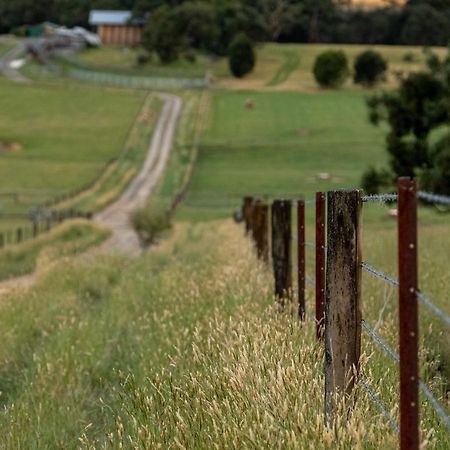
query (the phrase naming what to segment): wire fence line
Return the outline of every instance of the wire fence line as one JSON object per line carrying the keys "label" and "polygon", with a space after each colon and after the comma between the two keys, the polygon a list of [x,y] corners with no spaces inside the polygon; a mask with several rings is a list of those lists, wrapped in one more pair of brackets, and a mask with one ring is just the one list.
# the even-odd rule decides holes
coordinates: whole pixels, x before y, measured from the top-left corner
{"label": "wire fence line", "polygon": [[450,431],[450,418],[446,413],[440,403],[433,395],[426,385],[424,384],[422,380],[419,380],[419,386],[420,388],[424,394],[428,399],[436,412],[445,424],[448,430]]}
{"label": "wire fence line", "polygon": [[400,360],[399,356],[390,346],[386,344],[382,338],[377,334],[375,330],[368,325],[364,320],[361,320],[361,325],[362,327],[369,335],[384,351],[390,358],[397,362],[401,361]]}
{"label": "wire fence line", "polygon": [[360,266],[369,273],[378,278],[385,281],[394,286],[399,287],[399,281],[387,275],[375,268],[371,266],[364,262]]}
{"label": "wire fence line", "polygon": [[392,429],[398,434],[400,434],[400,429],[398,425],[389,413],[384,403],[380,399],[375,392],[371,387],[367,380],[360,374],[358,377],[361,384],[368,394],[372,400],[377,406],[380,410],[383,416],[384,416],[390,427]]}
{"label": "wire fence line", "polygon": [[427,297],[422,293],[418,291],[416,291],[416,296],[419,300],[423,304],[426,306],[433,312],[442,319],[444,323],[448,326],[450,326],[450,317],[448,316],[438,307]]}
{"label": "wire fence line", "polygon": [[[416,296],[421,303],[427,307],[439,317],[441,318],[444,323],[448,326],[450,326],[450,317],[443,312],[440,308],[433,303],[434,302],[422,293],[423,292],[416,291]],[[396,287],[399,287],[399,281],[387,275],[373,267],[363,262],[361,265],[362,268],[377,278],[383,280]]]}
{"label": "wire fence line", "polygon": [[443,205],[448,206],[450,206],[450,197],[442,195],[427,192],[423,191],[419,191],[417,194],[418,198],[426,202],[430,203]]}
{"label": "wire fence line", "polygon": [[362,201],[365,202],[378,202],[383,203],[396,202],[398,198],[398,194],[383,193],[385,194],[378,194],[362,196]]}

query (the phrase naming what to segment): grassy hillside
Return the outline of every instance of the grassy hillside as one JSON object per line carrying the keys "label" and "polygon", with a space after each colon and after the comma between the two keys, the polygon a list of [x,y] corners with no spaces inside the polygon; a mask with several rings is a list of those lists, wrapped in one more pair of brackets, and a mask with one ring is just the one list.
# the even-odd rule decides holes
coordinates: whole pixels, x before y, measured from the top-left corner
{"label": "grassy hillside", "polygon": [[143,93],[75,85],[43,84],[16,84],[0,79],[0,95],[2,99],[2,107],[0,113],[0,142],[6,144],[6,149],[0,152],[0,167],[1,191],[6,192],[20,192],[26,194],[24,201],[17,204],[1,198],[2,207],[10,211],[27,211],[30,205],[35,205],[55,196],[81,186],[96,178],[110,159],[118,156],[124,145],[130,128],[143,102]]}
{"label": "grassy hillside", "polygon": [[[3,448],[122,448],[210,448],[215,445],[221,448],[376,448],[393,449],[397,447],[396,437],[365,393],[358,390],[356,408],[347,426],[326,430],[323,416],[323,353],[314,336],[314,325],[310,320],[301,326],[287,315],[279,314],[272,307],[270,273],[257,262],[240,229],[226,221],[207,224],[177,226],[171,239],[145,257],[135,260],[106,257],[70,261],[42,279],[32,293],[16,294],[1,301],[0,324],[4,336],[0,354],[0,382],[3,408],[0,423]],[[397,415],[397,373],[380,353],[372,354],[373,348],[365,337],[364,373],[392,409],[392,414]],[[423,407],[423,439],[429,439],[429,449],[446,448],[436,442],[445,435],[428,409]],[[423,364],[425,377],[433,376],[434,393],[441,395],[442,378],[434,368],[438,362],[435,354],[427,353]],[[396,337],[389,308],[381,332],[389,342]],[[364,313],[367,320],[376,321],[378,308],[368,306]]]}
{"label": "grassy hillside", "polygon": [[[302,193],[310,197],[317,190],[359,185],[361,173],[371,164],[382,166],[387,162],[384,147],[384,130],[374,127],[368,123],[364,95],[358,93],[338,92],[327,92],[319,94],[284,93],[228,92],[213,92],[207,127],[201,141],[200,152],[193,182],[186,202],[180,212],[180,218],[199,219],[228,216],[231,207],[239,203],[242,196],[248,194],[294,196]],[[328,172],[333,178],[331,183],[320,181],[319,173]],[[254,109],[247,109],[244,105],[247,99],[254,100]]]}

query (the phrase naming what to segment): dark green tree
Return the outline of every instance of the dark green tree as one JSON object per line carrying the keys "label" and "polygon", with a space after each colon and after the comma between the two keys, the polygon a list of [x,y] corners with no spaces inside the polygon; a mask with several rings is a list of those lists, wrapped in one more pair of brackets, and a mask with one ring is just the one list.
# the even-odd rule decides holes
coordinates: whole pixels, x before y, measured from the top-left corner
{"label": "dark green tree", "polygon": [[241,33],[236,36],[230,44],[229,55],[229,67],[234,76],[240,78],[252,71],[256,61],[256,57],[252,42],[246,35]]}
{"label": "dark green tree", "polygon": [[433,61],[431,68],[425,72],[411,74],[403,80],[397,91],[374,96],[368,100],[371,121],[375,124],[386,121],[390,128],[387,138],[387,148],[390,158],[390,171],[393,179],[402,176],[418,177],[424,187],[439,193],[450,194],[449,183],[447,178],[450,168],[450,134],[446,134],[436,145],[431,138],[435,130],[450,125],[450,51],[448,56],[443,60],[428,57],[429,61]]}
{"label": "dark green tree", "polygon": [[313,73],[316,80],[321,87],[333,87],[335,88],[341,86],[349,75],[348,62],[347,57],[343,51],[330,50],[322,53],[317,57],[313,69]]}
{"label": "dark green tree", "polygon": [[354,82],[357,84],[361,84],[365,86],[373,86],[383,78],[387,69],[387,63],[379,53],[372,50],[367,50],[357,56],[354,63]]}

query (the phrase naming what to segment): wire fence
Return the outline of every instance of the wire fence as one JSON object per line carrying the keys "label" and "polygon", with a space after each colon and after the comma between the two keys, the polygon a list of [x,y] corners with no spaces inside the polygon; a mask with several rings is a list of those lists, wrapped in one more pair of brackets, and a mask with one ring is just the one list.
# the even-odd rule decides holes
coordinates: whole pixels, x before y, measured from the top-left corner
{"label": "wire fence", "polygon": [[[290,211],[293,205],[291,200],[274,200],[271,205],[272,211],[271,215],[272,257],[275,281],[275,295],[278,300],[284,293],[293,291],[291,277],[284,274],[282,270],[294,270],[298,280],[297,293],[300,319],[310,316],[316,323],[318,339],[325,337],[327,352],[332,352],[343,343],[338,340],[330,344],[329,339],[336,339],[335,333],[339,334],[339,326],[333,325],[333,321],[348,324],[352,323],[351,302],[359,297],[358,272],[362,270],[386,284],[398,288],[400,317],[399,322],[399,343],[402,359],[380,335],[363,319],[360,323],[360,329],[393,361],[399,365],[402,382],[400,386],[400,421],[402,428],[391,415],[387,406],[361,373],[357,373],[358,382],[380,411],[390,428],[400,435],[401,442],[410,441],[409,449],[419,449],[418,391],[421,391],[443,425],[450,431],[450,418],[444,406],[419,376],[418,365],[418,303],[422,304],[436,317],[442,320],[444,326],[450,326],[450,318],[436,303],[432,298],[421,292],[418,286],[417,227],[417,205],[419,201],[446,206],[450,204],[450,197],[417,191],[414,179],[399,179],[398,192],[363,196],[359,191],[352,191],[348,198],[354,197],[354,203],[339,203],[339,191],[317,193],[314,200],[297,200],[297,234],[291,232],[292,217]],[[333,253],[338,247],[335,243],[345,241],[347,236],[334,236],[337,221],[341,224],[355,220],[354,237],[359,236],[359,219],[355,219],[358,208],[365,203],[391,204],[397,202],[398,244],[398,259],[399,275],[398,279],[365,262],[360,262],[359,240],[348,239],[349,244],[342,255],[334,257]],[[305,208],[310,205],[315,206],[315,218],[316,238],[313,242],[305,240]],[[335,319],[334,314],[342,314],[341,310],[325,315],[324,310],[325,303],[330,309],[342,296],[344,302],[348,302],[348,316]],[[314,289],[316,297],[316,312],[314,317],[307,311],[304,291],[306,284]],[[315,278],[306,273],[306,249],[315,250]],[[290,264],[291,252],[287,250],[293,242],[297,250],[297,265]],[[332,282],[341,278],[346,278],[344,285],[337,283],[338,287],[324,283],[328,279]],[[243,210],[247,228],[251,230],[252,226]],[[360,340],[357,329],[354,336],[356,346]],[[351,268],[351,261],[356,261],[359,270]],[[337,326],[333,332],[326,332],[327,327]],[[332,359],[327,357],[325,365],[333,364]],[[335,264],[349,265],[335,270]],[[332,370],[330,376],[326,370],[326,376],[337,377]],[[348,300],[347,296],[357,295],[352,301]],[[331,241],[327,242],[326,229]],[[347,385],[343,382],[342,389],[347,389]],[[358,367],[358,359],[353,366]],[[350,286],[350,291],[344,291]]]}

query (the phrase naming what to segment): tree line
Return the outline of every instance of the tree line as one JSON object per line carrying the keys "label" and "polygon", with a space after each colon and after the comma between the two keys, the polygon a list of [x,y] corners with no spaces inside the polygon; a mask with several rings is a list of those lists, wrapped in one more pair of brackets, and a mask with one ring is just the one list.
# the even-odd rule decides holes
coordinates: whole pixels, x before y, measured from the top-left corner
{"label": "tree line", "polygon": [[[349,9],[347,0],[39,0],[0,0],[0,32],[10,32],[23,24],[33,24],[48,20],[69,26],[79,25],[88,26],[88,17],[90,9],[131,9],[137,17],[148,13],[159,15],[162,9],[170,10],[173,14],[171,26],[178,27],[177,19],[183,20],[186,13],[192,14],[194,29],[196,17],[207,17],[214,20],[203,24],[200,38],[204,36],[206,31],[215,36],[216,42],[214,50],[223,53],[223,48],[238,31],[243,32],[256,41],[346,43],[377,44],[446,45],[450,40],[450,0],[409,0],[404,7],[396,7],[387,2],[385,7],[373,10]],[[206,42],[199,42],[198,36],[194,36],[194,45],[205,46]]]}

